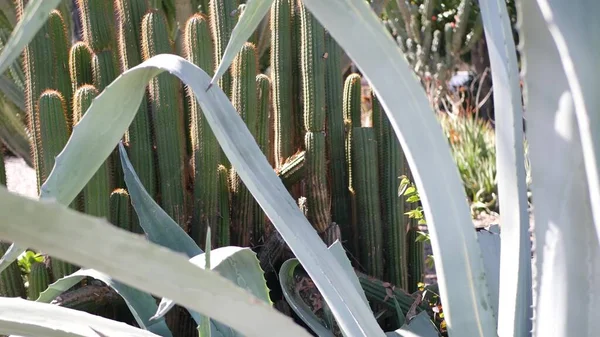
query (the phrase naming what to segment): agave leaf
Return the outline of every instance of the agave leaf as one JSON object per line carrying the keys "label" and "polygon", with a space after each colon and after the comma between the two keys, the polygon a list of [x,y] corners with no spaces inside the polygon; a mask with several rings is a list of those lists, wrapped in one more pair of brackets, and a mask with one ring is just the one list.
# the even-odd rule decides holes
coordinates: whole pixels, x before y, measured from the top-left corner
{"label": "agave leaf", "polygon": [[[215,271],[223,277],[235,283],[240,287],[245,289],[252,294],[258,299],[270,305],[272,304],[269,296],[269,292],[264,275],[255,254],[251,249],[230,246],[215,249],[210,251],[210,269]],[[211,319],[211,334],[216,336],[231,337],[241,337],[243,335],[227,326]],[[161,317],[174,305],[173,301],[164,298],[159,306],[159,310],[154,317]],[[190,259],[190,262],[202,269],[206,269],[206,252]],[[192,317],[200,327],[204,318],[195,311],[188,309]]]}
{"label": "agave leaf", "polygon": [[[522,61],[524,72],[525,101],[528,120],[527,130],[531,171],[535,221],[534,236],[536,250],[533,271],[533,303],[534,309],[533,336],[595,336],[599,304],[596,286],[600,281],[600,246],[597,238],[592,205],[589,189],[596,188],[587,179],[585,172],[588,149],[583,141],[584,129],[580,127],[579,113],[572,84],[565,68],[572,66],[563,57],[560,45],[553,40],[552,31],[559,28],[544,17],[548,2],[517,1],[518,11]],[[577,310],[563,310],[570,303],[581,303]],[[587,52],[574,46],[569,52],[574,54]],[[584,20],[590,16],[584,13],[575,20]],[[570,2],[577,8],[583,4],[579,1]],[[588,73],[596,73],[596,68],[587,68]],[[580,32],[585,37],[588,27]],[[567,10],[561,16],[571,12]]]}
{"label": "agave leaf", "polygon": [[296,283],[294,275],[296,267],[300,265],[300,263],[297,259],[293,258],[285,261],[282,265],[279,272],[279,280],[283,294],[287,302],[299,318],[319,337],[333,337],[334,335],[331,329],[333,327],[327,327],[323,325],[323,321],[316,316],[308,305],[304,301],[296,289]]}
{"label": "agave leaf", "polygon": [[[284,262],[281,267],[279,273],[279,279],[282,291],[288,303],[294,311],[311,329],[315,333],[320,337],[327,337],[334,336],[331,330],[332,327],[325,327],[320,319],[313,313],[311,309],[304,301],[296,289],[296,282],[294,276],[295,269],[300,265],[299,259],[293,258]],[[344,249],[339,240],[336,240],[328,249],[342,266],[347,277],[351,280],[354,285],[356,290],[362,296],[365,305],[369,305],[368,301],[358,278],[347,257]],[[326,302],[323,306],[328,306]]]}
{"label": "agave leaf", "polygon": [[159,337],[155,334],[123,323],[80,311],[59,306],[16,298],[10,298],[0,297],[0,334],[4,335],[17,334],[24,336],[62,337],[66,336],[83,337],[116,336],[147,337]]}
{"label": "agave leaf", "polygon": [[346,278],[342,269],[298,207],[256,143],[247,127],[227,97],[217,85],[206,91],[210,78],[204,71],[179,56],[162,54],[152,58],[122,74],[95,99],[82,119],[74,128],[67,145],[57,157],[54,168],[41,189],[41,198],[54,197],[60,204],[69,204],[78,194],[118,143],[135,116],[149,80],[165,71],[178,77],[193,90],[212,130],[236,171],[294,253],[299,259],[330,305],[343,330],[352,331],[355,335],[384,336],[368,308],[357,293],[351,281]]}
{"label": "agave leaf", "polygon": [[528,336],[531,329],[531,243],[529,233],[529,220],[524,152],[523,115],[519,73],[517,62],[517,55],[510,21],[505,1],[491,0],[479,0],[480,7],[490,60],[494,87],[494,109],[499,112],[495,120],[496,129],[497,173],[499,204],[503,222],[502,233],[503,238],[502,243],[501,274],[500,288],[489,287],[490,294],[493,299],[499,298],[499,303],[492,306],[498,319],[498,335]]}
{"label": "agave leaf", "polygon": [[422,312],[415,316],[408,324],[404,324],[401,328],[393,332],[387,332],[385,336],[389,337],[438,337],[439,333],[434,325],[431,321],[429,316],[426,311],[422,311]]}
{"label": "agave leaf", "polygon": [[145,293],[114,280],[110,276],[92,269],[81,269],[76,272],[60,279],[51,284],[39,297],[36,301],[38,302],[49,303],[61,294],[66,291],[86,277],[92,277],[105,283],[117,292],[125,301],[139,326],[144,329],[163,337],[168,337],[173,336],[163,319],[151,322],[149,320],[155,311],[157,307],[155,299],[149,294]]}
{"label": "agave leaf", "polygon": [[[484,262],[486,277],[490,291],[491,304],[493,308],[498,308],[499,299],[500,271],[501,237],[499,233],[498,225],[496,225],[487,230],[478,230],[477,235],[479,246],[481,250]],[[532,264],[529,260],[527,263]]]}
{"label": "agave leaf", "polygon": [[[600,41],[597,37],[597,33],[600,29],[600,23],[595,15],[600,9],[600,1],[578,0],[572,1],[538,0],[539,7],[555,44],[571,93],[575,109],[583,153],[586,174],[589,186],[588,191],[590,195],[592,205],[600,205],[600,134],[596,131],[600,121],[600,97],[597,93],[597,89],[600,83],[597,70],[600,69],[600,59],[598,55],[600,48]],[[592,207],[596,230],[596,234],[600,241],[600,207]]]}
{"label": "agave leaf", "polygon": [[48,18],[49,13],[53,10],[60,4],[61,0],[32,0],[28,2],[21,19],[14,28],[10,38],[2,50],[0,57],[0,76],[4,73],[20,55],[23,50],[29,43],[37,33],[40,28],[44,25]]}
{"label": "agave leaf", "polygon": [[0,75],[0,91],[18,108],[21,112],[25,111],[25,102],[24,93],[12,80],[8,78],[4,75]]}
{"label": "agave leaf", "polygon": [[225,278],[212,271],[207,271],[190,263],[186,256],[150,242],[138,235],[119,228],[102,219],[82,214],[55,202],[33,200],[8,192],[5,187],[0,187],[0,212],[3,216],[0,228],[0,238],[24,244],[43,251],[64,261],[103,272],[122,283],[157,296],[171,298],[179,304],[208,316],[233,328],[247,336],[261,337],[266,335],[291,336],[310,336],[305,330],[267,304]]}
{"label": "agave leaf", "polygon": [[496,321],[491,307],[483,262],[459,173],[451,154],[449,145],[431,108],[422,86],[404,58],[400,49],[378,18],[364,0],[303,0],[304,4],[325,27],[355,63],[374,89],[399,139],[412,171],[420,194],[431,235],[433,253],[436,257],[436,266],[440,291],[450,335],[465,336],[496,336]]}
{"label": "agave leaf", "polygon": [[120,159],[124,174],[124,178],[131,201],[131,202],[139,220],[139,223],[145,233],[147,238],[152,242],[168,248],[172,250],[186,254],[190,258],[204,252],[200,248],[191,238],[153,199],[144,188],[128,158],[127,152],[121,142],[119,146]]}
{"label": "agave leaf", "polygon": [[244,10],[232,32],[230,39],[217,69],[210,83],[211,86],[225,73],[244,44],[254,32],[263,19],[269,11],[273,0],[248,0]]}

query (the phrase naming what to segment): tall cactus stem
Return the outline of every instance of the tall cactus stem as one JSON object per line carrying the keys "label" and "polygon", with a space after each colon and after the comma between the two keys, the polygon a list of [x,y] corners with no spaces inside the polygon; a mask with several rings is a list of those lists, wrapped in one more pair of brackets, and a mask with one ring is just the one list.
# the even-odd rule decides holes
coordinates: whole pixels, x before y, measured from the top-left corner
{"label": "tall cactus stem", "polygon": [[219,217],[217,221],[217,226],[214,237],[216,238],[215,247],[222,247],[229,246],[231,241],[230,220],[230,194],[229,171],[224,165],[220,165],[217,171],[218,175],[219,193],[219,199],[218,203],[219,213]]}
{"label": "tall cactus stem", "polygon": [[143,233],[140,226],[136,223],[135,228],[132,219],[132,208],[129,193],[124,189],[115,189],[110,195],[110,220],[112,224],[123,229],[136,233]]}
{"label": "tall cactus stem", "polygon": [[407,167],[400,144],[392,127],[375,93],[371,90],[373,123],[377,139],[380,183],[382,214],[382,222],[384,227],[386,272],[385,279],[405,290],[408,284],[406,245],[406,230],[405,203],[402,196],[398,196],[397,186],[400,184],[399,177],[404,174],[403,169]]}
{"label": "tall cactus stem", "polygon": [[332,221],[337,223],[340,227],[343,239],[351,237],[351,217],[350,202],[348,190],[348,167],[346,164],[345,143],[345,130],[343,110],[343,90],[344,82],[340,64],[341,60],[341,48],[329,33],[326,33],[325,37],[326,55],[326,65],[325,90],[327,121],[327,137],[329,169],[328,174],[331,186],[332,210]]}
{"label": "tall cactus stem", "polygon": [[[84,207],[85,213],[94,216],[108,218],[110,213],[110,194],[111,190],[109,165],[106,160],[96,172],[85,186],[83,191]],[[73,102],[73,119],[75,123],[79,122],[90,106],[93,100],[98,94],[98,90],[94,87],[90,85],[85,85],[76,90]]]}
{"label": "tall cactus stem", "polygon": [[[149,84],[151,111],[153,122],[158,161],[158,173],[160,184],[161,206],[181,227],[187,230],[186,205],[186,193],[184,187],[186,183],[186,175],[184,165],[185,143],[184,120],[179,101],[179,83],[177,79],[168,73],[164,73],[155,77]],[[160,12],[152,10],[144,16],[142,23],[142,52],[144,60],[163,53],[171,53],[172,49],[165,18]]]}
{"label": "tall cactus stem", "polygon": [[[265,75],[259,74],[256,78],[257,93],[258,97],[257,136],[256,140],[264,155],[267,156],[272,151],[269,143],[269,133],[270,125],[269,121],[271,93],[271,80]],[[253,232],[254,244],[264,239],[266,223],[266,215],[258,203],[254,201],[254,230]]]}
{"label": "tall cactus stem", "polygon": [[[193,160],[192,164],[194,179],[194,186],[193,207],[194,211],[193,218],[192,236],[198,245],[204,245],[207,225],[213,226],[217,223],[219,215],[219,198],[218,169],[220,158],[220,147],[193,92],[188,88],[187,98],[189,103],[190,119],[190,134]],[[209,74],[213,73],[214,57],[212,39],[210,34],[208,18],[204,15],[197,13],[187,21],[184,34],[184,48],[187,59],[204,70]]]}
{"label": "tall cactus stem", "polygon": [[[257,90],[256,86],[257,66],[256,50],[254,45],[250,43],[245,43],[233,62],[233,78],[232,103],[246,124],[252,135],[257,139]],[[254,199],[233,168],[231,171],[233,221],[232,227],[235,244],[241,246],[249,246],[251,242],[254,216]]]}
{"label": "tall cactus stem", "polygon": [[308,131],[305,136],[306,152],[305,157],[308,174],[307,195],[308,219],[319,233],[324,233],[331,224],[331,202],[329,197],[325,156],[326,149],[325,132],[314,132]]}
{"label": "tall cactus stem", "polygon": [[28,290],[27,288],[28,299],[34,301],[38,298],[41,293],[47,289],[50,284],[50,275],[47,267],[44,262],[33,262],[30,268],[30,272],[27,277],[28,281]]}
{"label": "tall cactus stem", "polygon": [[[153,197],[157,197],[157,181],[155,164],[154,151],[152,143],[152,127],[151,118],[148,106],[148,95],[144,95],[135,117],[130,126],[126,135],[126,145],[131,162],[147,192]],[[117,30],[118,49],[121,71],[125,71],[141,63],[142,59],[141,52],[141,25],[143,17],[148,10],[147,0],[115,0],[116,9],[120,19]]]}
{"label": "tall cactus stem", "polygon": [[[15,261],[3,270],[0,274],[0,296],[5,297],[17,297],[26,298],[26,292],[23,281],[20,269],[16,261]],[[0,242],[0,255],[4,255],[10,246],[10,243],[6,242]]]}
{"label": "tall cactus stem", "polygon": [[80,41],[71,46],[69,57],[69,69],[72,85],[72,91],[74,92],[83,85],[92,85],[93,81],[92,62],[93,52],[85,42]]}
{"label": "tall cactus stem", "polygon": [[360,245],[359,253],[361,265],[365,268],[368,274],[381,279],[383,278],[383,235],[382,231],[379,180],[377,154],[377,147],[375,133],[373,128],[361,127],[353,127],[352,158],[354,189],[356,193],[356,204],[358,211],[358,222],[360,226],[358,234]]}
{"label": "tall cactus stem", "polygon": [[293,76],[294,68],[293,50],[296,46],[292,46],[291,39],[292,32],[291,7],[294,0],[277,0],[273,2],[270,15],[271,43],[271,76],[273,84],[273,105],[274,117],[275,139],[274,148],[276,166],[282,165],[285,160],[293,154],[294,150],[294,138],[289,136],[294,134],[293,97]]}
{"label": "tall cactus stem", "polygon": [[[239,5],[239,0],[209,0],[209,13],[210,23],[214,41],[215,41],[215,68],[220,62],[223,56],[233,30],[237,22],[237,13]],[[227,71],[219,81],[219,85],[226,94],[231,97],[232,79],[231,71]]]}

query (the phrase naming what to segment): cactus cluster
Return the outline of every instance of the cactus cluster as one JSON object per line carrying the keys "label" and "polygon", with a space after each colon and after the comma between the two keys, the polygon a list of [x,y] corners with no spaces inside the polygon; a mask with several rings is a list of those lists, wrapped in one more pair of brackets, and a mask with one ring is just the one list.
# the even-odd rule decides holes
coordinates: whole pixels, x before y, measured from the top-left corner
{"label": "cactus cluster", "polygon": [[[397,139],[375,95],[365,97],[363,80],[359,74],[343,75],[341,65],[342,49],[299,0],[275,0],[270,12],[270,70],[264,72],[260,65],[257,36],[243,46],[219,85],[229,97],[269,162],[325,241],[337,236],[356,259],[355,268],[379,279],[384,279],[404,289],[421,280],[421,263],[407,263],[423,248],[413,241],[401,197],[397,195],[398,177],[410,174]],[[213,75],[241,12],[238,0],[192,1],[193,15],[181,26],[180,39],[174,40],[172,18],[160,1],[134,0],[77,0],[77,9],[82,28],[81,40],[70,43],[63,12],[55,11],[24,53],[22,66],[25,77],[27,122],[32,131],[31,149],[40,187],[53,168],[54,159],[66,143],[74,127],[82,118],[95,97],[121,73],[158,54],[181,52],[183,57]],[[153,79],[134,119],[123,139],[133,166],[146,190],[175,221],[203,248],[208,226],[212,229],[212,247],[235,245],[261,248],[273,233],[269,220],[225,157],[195,97],[174,76],[164,72]],[[107,219],[116,226],[137,233],[142,233],[121,173],[118,156],[111,155],[98,170],[71,206],[78,211]],[[32,267],[29,297],[34,298],[48,283],[74,271],[76,267],[51,258],[45,263]],[[362,103],[366,99],[373,102],[371,111],[364,111]],[[27,296],[21,289],[11,289],[12,294]],[[22,14],[25,0],[18,0],[18,10]],[[1,285],[11,283],[3,278]]]}
{"label": "cactus cluster", "polygon": [[387,16],[386,25],[396,39],[398,44],[416,73],[420,75],[430,74],[440,83],[445,83],[450,71],[460,62],[460,57],[470,51],[483,36],[483,28],[481,17],[478,13],[475,21],[471,24],[469,20],[473,12],[472,8],[474,4],[474,0],[461,0],[456,10],[456,14],[453,21],[447,22],[441,26],[437,21],[440,16],[434,11],[438,0],[424,0],[417,3],[404,0],[388,1],[386,12]]}

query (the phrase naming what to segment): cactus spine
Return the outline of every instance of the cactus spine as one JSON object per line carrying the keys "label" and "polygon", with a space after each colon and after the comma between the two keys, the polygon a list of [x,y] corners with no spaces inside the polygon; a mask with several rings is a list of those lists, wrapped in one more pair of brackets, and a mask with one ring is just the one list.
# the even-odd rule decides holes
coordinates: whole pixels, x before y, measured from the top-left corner
{"label": "cactus spine", "polygon": [[292,25],[291,16],[292,4],[293,0],[275,0],[272,6],[270,16],[271,34],[271,76],[273,84],[273,104],[274,116],[275,138],[274,148],[276,166],[282,165],[285,160],[293,154],[294,150],[294,138],[289,136],[295,133],[293,110],[292,107],[294,59],[292,56],[294,47],[291,43]]}
{"label": "cactus spine", "polygon": [[[220,147],[207,121],[193,92],[188,88],[188,96],[190,111],[190,134],[193,160],[192,164],[194,179],[194,192],[193,203],[194,207],[192,236],[199,245],[204,245],[207,225],[213,226],[218,220],[219,212],[219,197],[220,191],[217,171],[220,159]],[[209,74],[213,74],[213,47],[209,27],[208,19],[205,15],[197,13],[187,21],[184,34],[184,47],[187,59],[204,70]]]}
{"label": "cactus spine", "polygon": [[331,223],[330,207],[331,208],[328,190],[326,164],[325,122],[326,118],[325,107],[325,62],[324,29],[303,4],[300,4],[301,36],[301,42],[302,52],[301,56],[302,86],[304,109],[303,114],[304,120],[307,173],[307,197],[308,217],[312,224],[320,233],[325,231]]}
{"label": "cactus spine", "polygon": [[[158,174],[160,178],[160,190],[162,206],[169,215],[183,228],[187,231],[187,225],[185,201],[185,172],[183,167],[184,163],[185,143],[184,120],[179,101],[179,84],[176,78],[166,72],[155,77],[149,84],[150,102],[157,150],[158,164]],[[158,54],[172,52],[165,18],[161,13],[153,10],[148,12],[142,20],[142,52],[144,61]]]}
{"label": "cactus spine", "polygon": [[406,290],[408,283],[406,252],[406,222],[403,197],[398,195],[397,187],[399,183],[399,178],[404,172],[405,160],[400,144],[382,107],[373,90],[371,94],[372,104],[373,126],[376,132],[378,148],[378,161],[380,169],[380,183],[382,206],[382,221],[384,225],[385,249],[386,271],[386,280]]}
{"label": "cactus spine", "polygon": [[[26,292],[23,281],[22,277],[21,272],[16,261],[8,266],[5,270],[0,273],[0,296],[5,297],[17,297],[26,298]],[[10,244],[6,242],[0,242],[0,254],[4,255],[6,251],[10,246]]]}
{"label": "cactus spine", "polygon": [[332,213],[332,220],[340,225],[343,238],[351,238],[351,217],[350,200],[348,190],[348,167],[346,164],[345,143],[345,130],[343,108],[343,90],[344,82],[341,70],[340,60],[341,56],[341,49],[331,35],[326,32],[325,38],[326,54],[326,68],[325,87],[327,122],[327,132],[329,169],[328,173],[331,183]]}
{"label": "cactus spine", "polygon": [[377,145],[373,128],[367,127],[354,127],[353,132],[352,147],[353,185],[356,195],[356,205],[359,212],[358,222],[359,226],[358,237],[360,244],[359,254],[361,265],[366,268],[368,274],[377,278],[383,278],[383,258],[381,213],[378,166],[377,163]]}
{"label": "cactus spine", "polygon": [[[126,143],[130,160],[138,175],[144,187],[151,196],[156,196],[157,189],[156,184],[156,173],[154,159],[154,153],[152,143],[152,128],[148,106],[148,96],[146,93],[143,97],[135,117],[130,126],[126,135]],[[143,16],[148,10],[148,5],[146,0],[116,0],[115,3],[117,12],[120,19],[118,24],[117,35],[120,65],[121,71],[125,71],[141,63],[142,57],[140,53],[141,47],[141,24]]]}
{"label": "cactus spine", "polygon": [[[271,152],[269,141],[270,127],[269,121],[270,111],[271,87],[271,81],[266,75],[260,74],[256,77],[256,83],[258,98],[257,137],[256,140],[265,157]],[[258,203],[254,202],[254,230],[253,235],[255,244],[264,238],[266,222],[266,215]]]}
{"label": "cactus spine", "polygon": [[47,289],[50,283],[50,276],[47,268],[45,262],[35,262],[31,264],[30,271],[28,275],[28,281],[29,285],[27,291],[28,295],[28,299],[34,301],[38,298],[41,293]]}
{"label": "cactus spine", "polygon": [[[100,217],[108,218],[110,213],[110,203],[109,201],[111,188],[110,183],[110,171],[106,161],[105,161],[96,172],[83,189],[84,209],[85,213],[95,216]],[[85,85],[76,90],[73,102],[73,119],[74,123],[78,123],[88,109],[94,99],[98,94],[98,90],[94,87],[90,85]]]}
{"label": "cactus spine", "polygon": [[3,148],[0,143],[0,185],[5,186],[7,186],[7,179],[5,167],[4,154],[4,148]]}
{"label": "cactus spine", "polygon": [[[256,50],[254,45],[250,43],[245,43],[233,62],[233,78],[232,101],[233,105],[239,113],[253,136],[257,139],[257,90],[256,86],[257,66]],[[242,246],[249,246],[251,242],[254,216],[253,215],[255,200],[233,168],[231,170],[232,198],[233,222],[232,227],[235,241],[234,244]]]}
{"label": "cactus spine", "polygon": [[[239,5],[239,0],[209,0],[209,15],[213,37],[215,44],[215,68],[222,58],[230,38],[233,29],[237,22],[237,12]],[[219,86],[221,87],[225,94],[231,97],[232,93],[232,76],[230,71],[227,71],[219,81]]]}
{"label": "cactus spine", "polygon": [[115,189],[110,195],[110,211],[111,209],[110,219],[111,223],[120,228],[133,232],[142,234],[143,232],[140,226],[133,227],[132,216],[132,212],[129,194],[123,189]]}

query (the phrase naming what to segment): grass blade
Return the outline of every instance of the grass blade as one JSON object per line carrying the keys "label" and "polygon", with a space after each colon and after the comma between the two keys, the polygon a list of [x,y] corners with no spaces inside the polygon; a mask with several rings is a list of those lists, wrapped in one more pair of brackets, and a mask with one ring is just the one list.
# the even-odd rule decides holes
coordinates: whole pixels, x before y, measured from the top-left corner
{"label": "grass blade", "polygon": [[[174,252],[150,242],[136,234],[118,228],[105,220],[81,214],[62,205],[45,201],[36,201],[10,193],[4,187],[0,187],[0,214],[4,214],[0,228],[0,238],[16,242],[21,242],[67,262],[98,270],[123,283],[154,295],[173,299],[176,303],[206,315],[241,332],[247,336],[261,337],[266,335],[289,336],[310,336],[305,330],[297,325],[290,319],[228,280],[211,271],[206,271],[191,264],[183,254]],[[21,313],[26,317],[32,313]],[[1,306],[3,311],[7,306]]]}
{"label": "grass blade", "polygon": [[10,38],[5,45],[0,56],[0,76],[4,73],[20,55],[23,50],[29,43],[37,33],[40,28],[44,25],[48,18],[49,13],[53,10],[60,4],[61,0],[30,0],[25,10],[22,19],[18,22],[13,31]]}
{"label": "grass blade", "polygon": [[490,303],[483,263],[462,184],[447,141],[443,135],[441,128],[430,108],[426,95],[416,77],[405,60],[399,48],[367,3],[362,0],[303,0],[306,6],[331,34],[351,58],[371,84],[379,98],[404,150],[420,192],[430,232],[442,301],[450,335],[465,336],[496,336],[496,323]]}
{"label": "grass blade", "polygon": [[498,318],[498,335],[528,336],[531,329],[531,243],[529,233],[529,221],[522,121],[523,113],[517,57],[510,20],[505,1],[499,0],[480,0],[480,7],[490,59],[494,89],[494,110],[500,112],[495,119],[496,127],[497,175],[500,212],[503,220],[502,230],[500,276],[501,274],[500,288],[488,287],[492,298],[499,298],[499,307],[492,306]]}
{"label": "grass blade", "polygon": [[62,337],[66,336],[81,337],[100,337],[100,333],[105,336],[157,337],[155,334],[126,324],[84,312],[55,305],[25,300],[17,298],[8,298],[0,297],[0,334],[4,335],[17,334],[29,336]]}
{"label": "grass blade", "polygon": [[136,321],[140,327],[163,337],[168,337],[172,335],[164,319],[150,322],[150,318],[156,310],[157,307],[156,302],[152,296],[114,280],[107,275],[92,269],[81,269],[76,272],[60,279],[50,285],[40,296],[36,301],[44,303],[49,303],[76,284],[87,277],[92,277],[105,283],[118,293],[125,301]]}

